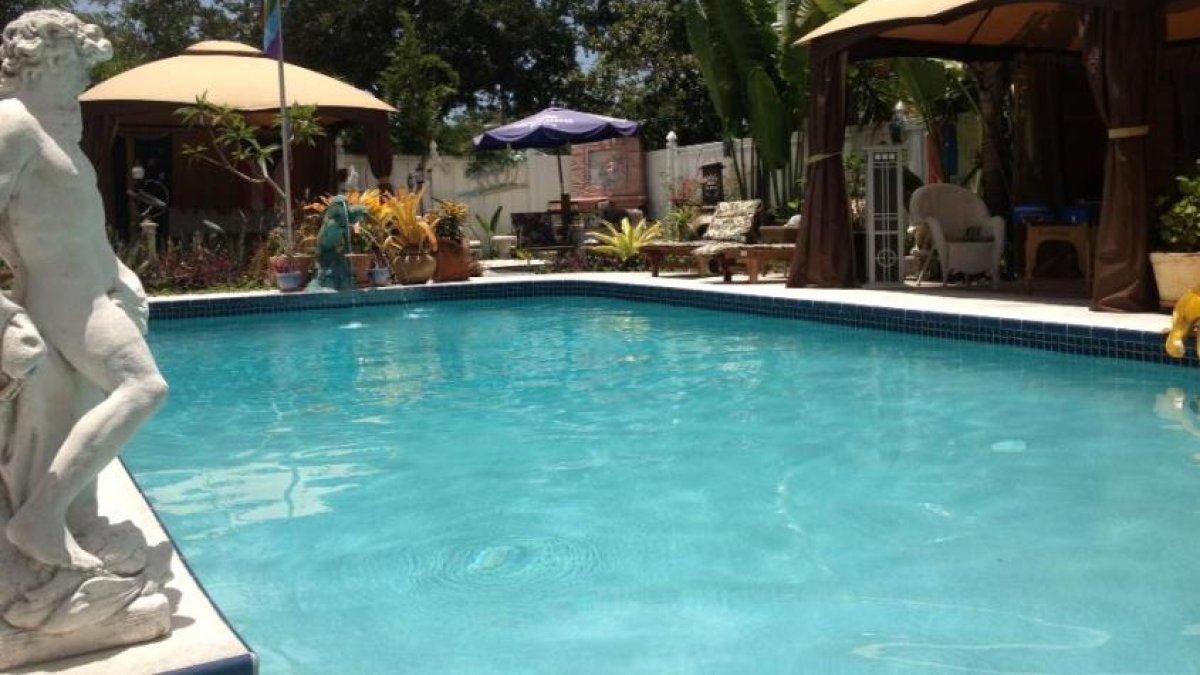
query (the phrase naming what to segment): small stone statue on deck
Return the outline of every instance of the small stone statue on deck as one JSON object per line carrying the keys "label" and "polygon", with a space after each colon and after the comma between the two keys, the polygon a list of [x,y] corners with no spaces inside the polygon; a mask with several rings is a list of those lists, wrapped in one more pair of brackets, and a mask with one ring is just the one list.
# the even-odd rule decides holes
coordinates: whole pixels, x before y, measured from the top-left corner
{"label": "small stone statue on deck", "polygon": [[14,290],[0,301],[0,559],[0,671],[28,663],[156,638],[170,631],[170,606],[161,590],[166,571],[160,561],[151,562],[141,533],[127,523],[113,525],[99,515],[96,497],[96,477],[163,401],[168,390],[144,339],[149,310],[140,280],[118,260],[106,238],[104,213],[94,170],[80,148],[82,124],[78,97],[88,82],[88,68],[111,57],[111,46],[98,29],[63,11],[46,10],[27,13],[5,26],[0,60],[0,253],[14,273]]}

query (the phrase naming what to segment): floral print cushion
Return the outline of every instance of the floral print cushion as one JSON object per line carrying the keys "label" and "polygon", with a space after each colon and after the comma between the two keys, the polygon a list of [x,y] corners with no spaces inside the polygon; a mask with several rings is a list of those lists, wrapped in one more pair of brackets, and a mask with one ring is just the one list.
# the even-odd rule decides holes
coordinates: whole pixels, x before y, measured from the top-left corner
{"label": "floral print cushion", "polygon": [[753,217],[740,215],[721,218],[714,217],[713,221],[706,233],[705,238],[711,240],[744,242],[751,231],[753,224]]}
{"label": "floral print cushion", "polygon": [[721,254],[724,250],[736,249],[740,248],[740,244],[730,241],[712,241],[701,246],[692,253],[698,256],[713,256]]}
{"label": "floral print cushion", "polygon": [[718,205],[704,238],[710,240],[745,242],[751,232],[754,222],[754,217],[761,204],[760,199],[734,202],[722,202]]}
{"label": "floral print cushion", "polygon": [[727,202],[720,202],[715,210],[714,217],[718,218],[728,216],[736,216],[740,215],[753,216],[758,211],[761,206],[761,200],[750,200]]}

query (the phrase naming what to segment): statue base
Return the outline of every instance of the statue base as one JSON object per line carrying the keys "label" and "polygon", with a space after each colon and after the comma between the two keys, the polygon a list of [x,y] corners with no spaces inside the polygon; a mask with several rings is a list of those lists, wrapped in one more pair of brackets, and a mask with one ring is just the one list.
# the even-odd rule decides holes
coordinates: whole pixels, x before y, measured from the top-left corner
{"label": "statue base", "polygon": [[34,631],[23,631],[0,625],[0,670],[8,670],[24,665],[77,655],[108,648],[125,646],[153,640],[168,634],[171,629],[171,607],[166,596],[162,592],[136,599],[127,607],[107,619],[67,634],[57,635]]}

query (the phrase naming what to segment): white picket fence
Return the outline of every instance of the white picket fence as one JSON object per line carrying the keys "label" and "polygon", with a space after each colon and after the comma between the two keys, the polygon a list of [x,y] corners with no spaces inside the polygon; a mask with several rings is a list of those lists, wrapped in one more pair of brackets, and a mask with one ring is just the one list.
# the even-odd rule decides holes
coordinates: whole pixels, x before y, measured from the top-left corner
{"label": "white picket fence", "polygon": [[[504,207],[499,226],[500,233],[511,233],[511,213],[546,210],[548,202],[558,199],[560,187],[556,156],[527,150],[527,160],[514,169],[480,178],[467,178],[468,157],[442,156],[432,160],[425,174],[427,200],[440,199],[465,202],[473,214],[489,219],[497,207]],[[700,180],[700,166],[714,162],[724,162],[727,194],[732,195],[736,183],[731,160],[725,157],[722,142],[673,147],[645,153],[646,174],[647,216],[659,219],[669,211],[672,189],[678,189],[686,179]],[[906,131],[906,157],[909,168],[924,180],[926,175],[925,162],[925,132],[918,124],[911,124]],[[863,148],[887,142],[888,128],[881,126],[874,128],[848,128],[844,153],[861,153]],[[979,148],[979,124],[973,118],[964,118],[959,125],[959,165],[970,167]],[[417,176],[421,158],[414,156],[398,155],[393,158],[391,183],[398,188],[407,186],[408,178]],[[339,148],[337,166],[354,168],[363,184],[374,185],[377,181],[370,172],[364,156],[343,153]],[[735,142],[735,147],[748,161],[751,143],[747,138]],[[563,156],[564,170],[569,176],[571,156]],[[799,152],[799,139],[794,137],[794,150]]]}

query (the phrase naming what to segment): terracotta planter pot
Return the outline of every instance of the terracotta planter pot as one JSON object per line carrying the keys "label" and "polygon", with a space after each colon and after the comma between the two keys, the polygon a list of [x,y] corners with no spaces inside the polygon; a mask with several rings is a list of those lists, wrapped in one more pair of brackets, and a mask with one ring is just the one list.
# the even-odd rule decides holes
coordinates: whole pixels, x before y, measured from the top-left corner
{"label": "terracotta planter pot", "polygon": [[362,253],[353,253],[345,255],[350,265],[355,281],[356,288],[364,288],[371,285],[369,271],[373,265],[371,255]]}
{"label": "terracotta planter pot", "polygon": [[1200,285],[1200,253],[1179,253],[1151,252],[1150,259],[1158,290],[1161,307],[1171,308],[1185,292]]}
{"label": "terracotta planter pot", "polygon": [[435,282],[443,282],[464,281],[469,279],[472,259],[467,241],[439,238],[436,256],[436,270],[433,278]]}
{"label": "terracotta planter pot", "polygon": [[393,277],[401,284],[409,285],[426,283],[434,275],[437,265],[437,258],[431,253],[404,252],[393,259]]}

